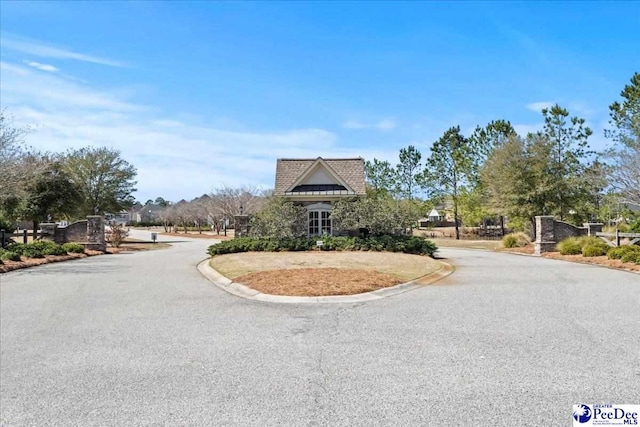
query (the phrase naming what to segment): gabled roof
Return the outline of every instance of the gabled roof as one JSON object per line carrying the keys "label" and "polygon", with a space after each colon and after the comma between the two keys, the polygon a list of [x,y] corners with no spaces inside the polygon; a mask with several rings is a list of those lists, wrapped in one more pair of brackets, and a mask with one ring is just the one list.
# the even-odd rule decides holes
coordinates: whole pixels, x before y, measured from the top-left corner
{"label": "gabled roof", "polygon": [[323,167],[332,175],[336,177],[336,180],[357,195],[364,195],[366,192],[364,174],[364,160],[361,158],[350,158],[324,159],[320,157],[314,159],[278,159],[276,169],[275,195],[283,195],[297,184],[303,182],[305,177],[308,176],[319,164]]}

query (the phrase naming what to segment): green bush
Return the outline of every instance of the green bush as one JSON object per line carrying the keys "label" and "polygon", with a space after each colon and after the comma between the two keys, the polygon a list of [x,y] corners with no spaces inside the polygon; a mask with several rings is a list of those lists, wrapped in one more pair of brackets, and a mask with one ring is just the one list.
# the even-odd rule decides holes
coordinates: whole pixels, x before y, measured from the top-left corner
{"label": "green bush", "polygon": [[640,218],[637,218],[631,223],[629,227],[629,231],[635,233],[640,233]]}
{"label": "green bush", "polygon": [[559,252],[563,255],[576,255],[582,253],[582,247],[579,241],[575,237],[571,237],[565,239],[558,243],[556,247]]}
{"label": "green bush", "polygon": [[640,246],[634,245],[626,245],[612,248],[607,252],[607,257],[610,259],[617,259],[623,262],[632,262],[640,265]]}
{"label": "green bush", "polygon": [[502,242],[503,247],[506,248],[525,247],[531,244],[529,237],[523,232],[519,232],[517,233],[512,233],[507,235],[503,237]]}
{"label": "green bush", "polygon": [[14,243],[8,246],[7,249],[20,255],[30,258],[42,258],[47,255],[65,255],[68,253],[59,245],[50,241],[39,241],[26,244],[18,243]]}
{"label": "green bush", "polygon": [[19,254],[12,251],[7,250],[3,249],[0,249],[0,260],[19,261],[21,260]]}
{"label": "green bush", "polygon": [[585,245],[582,249],[582,255],[585,257],[593,257],[606,255],[607,253],[608,248],[600,245],[595,245],[587,244],[589,245]]}
{"label": "green bush", "polygon": [[316,241],[323,241],[320,251],[386,251],[433,256],[437,248],[434,243],[421,237],[408,236],[384,235],[364,238],[360,237],[326,236],[296,239],[240,238],[226,241],[210,246],[207,251],[211,256],[234,253],[253,251],[266,251],[270,252],[287,251],[306,251],[316,248]]}
{"label": "green bush", "polygon": [[64,243],[62,246],[63,250],[67,252],[68,253],[84,253],[84,246],[80,244],[76,243]]}

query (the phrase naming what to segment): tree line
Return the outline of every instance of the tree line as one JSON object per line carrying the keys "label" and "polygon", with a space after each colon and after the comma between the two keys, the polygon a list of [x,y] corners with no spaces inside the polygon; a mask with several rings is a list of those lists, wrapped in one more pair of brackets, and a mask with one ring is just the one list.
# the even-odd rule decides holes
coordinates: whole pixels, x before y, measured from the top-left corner
{"label": "tree line", "polygon": [[25,138],[32,130],[28,127],[16,127],[5,109],[0,114],[0,165],[2,172],[0,183],[0,227],[7,228],[17,219],[33,221],[35,230],[40,222],[54,220],[80,218],[88,215],[119,211],[131,207],[135,201],[132,194],[135,190],[136,168],[122,158],[119,151],[106,147],[86,147],[65,152],[42,152],[26,145]]}
{"label": "tree line", "polygon": [[495,120],[482,127],[478,125],[469,137],[462,134],[459,126],[451,127],[431,145],[430,156],[423,161],[422,155],[416,147],[411,145],[400,150],[398,164],[394,167],[389,162],[376,159],[366,162],[365,169],[367,183],[372,195],[407,200],[418,200],[420,195],[435,204],[447,198],[451,204],[457,239],[461,222],[474,223],[485,217],[496,215],[507,215],[515,228],[532,228],[535,215],[551,215],[573,223],[605,218],[607,209],[626,200],[640,204],[640,75],[636,72],[621,93],[621,100],[610,104],[610,128],[604,133],[615,145],[600,154],[590,149],[589,138],[592,134],[584,119],[571,115],[569,111],[557,104],[541,111],[544,121],[543,128],[537,132],[519,136],[508,120]]}

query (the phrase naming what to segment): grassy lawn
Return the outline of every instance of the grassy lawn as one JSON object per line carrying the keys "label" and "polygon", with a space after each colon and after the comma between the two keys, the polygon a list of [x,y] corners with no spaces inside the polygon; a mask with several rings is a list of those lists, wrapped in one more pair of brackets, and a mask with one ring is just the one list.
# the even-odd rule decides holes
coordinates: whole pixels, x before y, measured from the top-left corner
{"label": "grassy lawn", "polygon": [[348,295],[367,292],[395,285],[416,279],[441,269],[441,264],[429,257],[385,252],[313,252],[254,252],[222,255],[213,257],[210,263],[212,267],[227,277],[266,294],[300,296]]}

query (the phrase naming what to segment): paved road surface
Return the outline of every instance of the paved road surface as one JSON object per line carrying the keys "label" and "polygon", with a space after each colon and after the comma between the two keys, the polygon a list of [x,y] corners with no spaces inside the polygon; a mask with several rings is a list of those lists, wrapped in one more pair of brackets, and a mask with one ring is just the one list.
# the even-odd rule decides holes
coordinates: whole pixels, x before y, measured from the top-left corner
{"label": "paved road surface", "polygon": [[96,257],[1,275],[0,424],[8,426],[179,425],[242,426],[550,426],[570,426],[572,403],[640,403],[640,275],[544,259],[477,251],[448,249],[440,251],[458,270],[438,284],[390,298],[362,304],[283,305],[254,302],[231,296],[203,279],[196,270],[208,242],[170,238],[178,241],[168,250]]}

